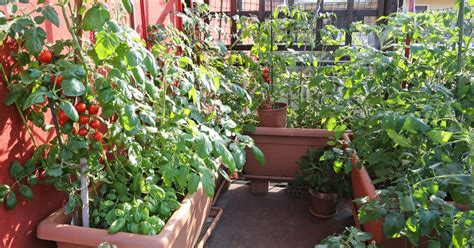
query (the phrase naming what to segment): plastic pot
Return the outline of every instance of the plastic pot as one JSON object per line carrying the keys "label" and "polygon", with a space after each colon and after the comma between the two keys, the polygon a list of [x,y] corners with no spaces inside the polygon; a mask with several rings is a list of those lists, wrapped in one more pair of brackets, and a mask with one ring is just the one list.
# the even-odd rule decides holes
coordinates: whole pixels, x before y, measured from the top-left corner
{"label": "plastic pot", "polygon": [[108,234],[107,230],[70,225],[72,215],[64,215],[64,208],[59,209],[40,223],[37,229],[37,237],[46,240],[56,241],[58,248],[90,248],[95,247],[104,242],[114,245],[121,248],[137,248],[160,247],[193,248],[198,240],[203,225],[210,211],[212,199],[205,194],[201,184],[195,193],[187,196],[181,203],[181,207],[175,211],[159,234],[152,236],[122,232],[114,234]]}
{"label": "plastic pot", "polygon": [[287,103],[279,102],[275,102],[272,109],[264,109],[262,108],[258,109],[259,126],[262,127],[279,127],[283,128],[287,126]]}
{"label": "plastic pot", "polygon": [[338,214],[337,207],[337,201],[338,197],[337,193],[326,193],[318,192],[312,189],[308,189],[311,197],[311,206],[309,210],[310,213],[314,216],[321,218],[330,218]]}

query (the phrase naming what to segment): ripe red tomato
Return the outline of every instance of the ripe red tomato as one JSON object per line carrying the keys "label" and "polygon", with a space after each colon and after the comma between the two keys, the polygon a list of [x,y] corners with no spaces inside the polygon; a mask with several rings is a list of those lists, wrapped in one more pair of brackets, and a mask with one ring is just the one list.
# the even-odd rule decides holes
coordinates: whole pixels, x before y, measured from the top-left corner
{"label": "ripe red tomato", "polygon": [[55,76],[57,75],[51,75],[50,80],[51,83],[56,85],[57,88],[61,86],[61,84],[64,79],[61,75]]}
{"label": "ripe red tomato", "polygon": [[98,141],[102,140],[103,136],[103,134],[101,132],[97,131],[93,134],[93,136],[94,140]]}
{"label": "ripe red tomato", "polygon": [[98,129],[100,125],[100,121],[98,120],[92,120],[89,122],[89,126],[94,129]]}
{"label": "ripe red tomato", "polygon": [[60,118],[59,123],[60,126],[64,126],[67,122],[67,120],[61,120]]}
{"label": "ripe red tomato", "polygon": [[265,74],[268,74],[269,72],[269,68],[267,67],[266,66],[263,70],[264,75]]}
{"label": "ripe red tomato", "polygon": [[99,107],[96,105],[90,105],[88,108],[88,110],[89,114],[94,115],[98,113],[99,111]]}
{"label": "ripe red tomato", "polygon": [[40,53],[39,58],[39,60],[43,63],[49,63],[53,60],[53,56],[52,52],[45,50],[44,51]]}
{"label": "ripe red tomato", "polygon": [[72,130],[72,134],[75,135],[79,132],[78,131],[76,127],[73,127]]}
{"label": "ripe red tomato", "polygon": [[80,115],[82,116],[79,116],[79,123],[82,124],[87,124],[89,121],[89,117],[84,115]]}
{"label": "ripe red tomato", "polygon": [[69,120],[69,119],[65,112],[61,110],[58,114],[58,117],[59,121],[63,121],[65,122]]}
{"label": "ripe red tomato", "polygon": [[82,129],[79,129],[79,135],[84,137],[87,136],[88,132],[88,130],[84,128],[80,128]]}
{"label": "ripe red tomato", "polygon": [[81,113],[85,111],[86,109],[86,104],[85,104],[82,102],[78,102],[77,104],[76,102],[75,108],[78,113]]}

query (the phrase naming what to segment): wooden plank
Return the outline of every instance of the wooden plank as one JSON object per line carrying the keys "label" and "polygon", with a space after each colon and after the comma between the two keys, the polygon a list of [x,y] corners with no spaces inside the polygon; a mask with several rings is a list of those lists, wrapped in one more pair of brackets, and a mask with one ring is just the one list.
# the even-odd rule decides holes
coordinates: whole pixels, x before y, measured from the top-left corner
{"label": "wooden plank", "polygon": [[[326,46],[322,46],[320,43],[313,48],[314,49],[306,48],[306,51],[323,51],[321,50],[328,51],[333,51],[337,50],[340,46],[336,45]],[[231,47],[229,45],[228,48],[232,48],[232,50],[247,51],[251,50],[253,46],[253,44],[237,44]],[[291,49],[297,51],[305,51],[305,47],[303,46],[298,47],[297,45],[295,45],[288,47]],[[277,46],[277,51],[286,51],[289,49],[285,46],[287,45],[279,44]]]}
{"label": "wooden plank", "polygon": [[231,44],[234,44],[236,39],[234,35],[235,34],[237,33],[236,24],[235,20],[233,18],[237,13],[237,1],[239,0],[229,0],[230,2],[230,15],[231,19],[230,20],[231,30],[230,35],[231,33]]}
{"label": "wooden plank", "polygon": [[354,0],[348,0],[347,3],[347,7],[346,24],[346,28],[347,28],[346,32],[345,43],[346,45],[350,45],[352,42],[352,36],[350,32],[349,31],[349,27],[352,22],[353,22],[354,14]]}
{"label": "wooden plank", "polygon": [[[353,17],[358,17],[373,16],[377,17],[378,13],[377,10],[360,10],[354,9],[353,13]],[[320,13],[333,13],[339,17],[343,17],[347,16],[347,10],[336,10],[332,11],[324,10]],[[239,16],[259,16],[259,11],[239,11]],[[265,11],[263,15],[264,16],[269,16],[271,12],[269,11]],[[222,13],[230,15],[230,11],[225,11]],[[209,12],[212,14],[221,13],[219,12]]]}
{"label": "wooden plank", "polygon": [[259,9],[257,15],[260,21],[263,21],[264,20],[267,13],[272,11],[266,11],[265,8],[265,0],[259,0]]}

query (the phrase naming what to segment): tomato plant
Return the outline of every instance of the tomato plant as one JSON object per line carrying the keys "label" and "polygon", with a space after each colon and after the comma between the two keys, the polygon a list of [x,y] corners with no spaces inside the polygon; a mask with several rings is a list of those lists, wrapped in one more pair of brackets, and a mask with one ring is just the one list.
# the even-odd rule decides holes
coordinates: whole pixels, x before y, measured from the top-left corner
{"label": "tomato plant", "polygon": [[[151,40],[153,47],[151,52],[135,31],[120,22],[121,18],[113,19],[108,7],[100,2],[86,3],[69,12],[67,1],[53,4],[39,4],[34,14],[21,12],[3,19],[8,25],[0,24],[0,42],[10,39],[18,43],[18,50],[11,53],[17,61],[15,67],[22,71],[19,75],[7,75],[9,94],[4,101],[9,105],[16,105],[22,115],[28,113],[25,123],[26,129],[29,121],[46,130],[54,129],[57,135],[49,144],[35,145],[35,154],[24,166],[16,162],[11,165],[10,176],[17,180],[13,185],[0,185],[0,198],[9,210],[15,206],[17,192],[29,200],[32,196],[31,186],[36,172],[45,172],[40,182],[54,185],[57,190],[65,191],[70,195],[64,211],[69,215],[82,205],[79,197],[80,185],[77,175],[81,174],[78,165],[83,157],[87,160],[88,169],[86,175],[96,192],[92,195],[90,220],[92,227],[108,229],[110,233],[122,231],[152,235],[159,233],[166,221],[180,205],[179,201],[186,194],[193,194],[201,183],[207,195],[213,196],[215,188],[214,181],[219,173],[229,178],[221,163],[231,173],[241,170],[245,162],[245,148],[250,147],[262,162],[263,156],[250,137],[241,134],[243,129],[237,112],[231,111],[234,105],[243,111],[251,100],[246,91],[235,83],[224,73],[228,65],[225,48],[191,33],[198,28],[209,35],[213,30],[200,18],[210,11],[205,5],[193,9],[186,9],[187,21],[183,32],[171,27],[161,28]],[[65,24],[71,35],[71,39],[47,43],[45,32],[40,25],[46,20],[59,27],[59,15],[65,16]],[[91,31],[95,36],[95,43],[77,37],[78,30]],[[41,112],[29,111],[32,107],[48,102]],[[47,122],[43,111],[50,111],[53,117],[52,125]],[[22,7],[20,3],[7,2],[9,9]],[[166,35],[169,42],[159,42],[160,35]],[[69,18],[69,13],[74,13],[77,17]],[[34,60],[39,55],[41,64]],[[80,15],[81,23],[75,22]],[[205,55],[210,59],[199,59]]]}

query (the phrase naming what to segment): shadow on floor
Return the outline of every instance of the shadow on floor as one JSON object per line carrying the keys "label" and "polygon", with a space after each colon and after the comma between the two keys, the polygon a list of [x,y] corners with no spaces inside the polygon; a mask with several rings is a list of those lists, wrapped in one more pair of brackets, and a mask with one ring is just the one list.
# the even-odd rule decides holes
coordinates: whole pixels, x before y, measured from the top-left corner
{"label": "shadow on floor", "polygon": [[285,188],[271,185],[268,195],[253,195],[249,193],[249,186],[245,184],[232,184],[227,192],[222,194],[216,205],[224,210],[223,215],[205,246],[207,248],[236,248],[241,247],[264,248],[269,247],[274,248],[285,247],[298,248],[313,247],[321,240],[330,234],[343,232],[345,226],[354,225],[350,205],[345,201],[341,201],[338,207],[340,214],[330,219],[319,219],[309,214],[308,210],[310,202],[310,198],[297,198],[289,196],[285,193]]}

